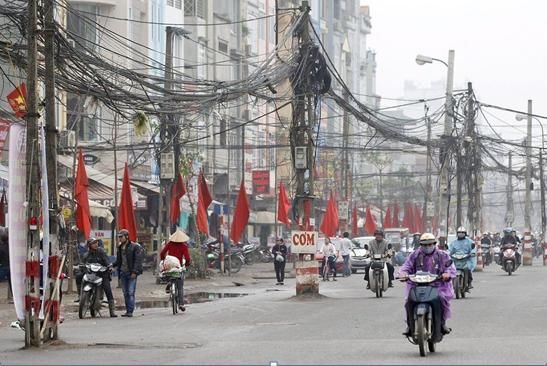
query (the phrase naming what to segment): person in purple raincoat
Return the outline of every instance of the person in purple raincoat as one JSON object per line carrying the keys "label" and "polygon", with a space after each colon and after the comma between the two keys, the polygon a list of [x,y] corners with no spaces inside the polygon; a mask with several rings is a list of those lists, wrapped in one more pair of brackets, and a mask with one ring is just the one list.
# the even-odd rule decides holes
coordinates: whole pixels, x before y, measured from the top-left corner
{"label": "person in purple raincoat", "polygon": [[[436,240],[433,234],[429,233],[424,233],[420,238],[420,247],[408,256],[405,262],[398,273],[401,280],[407,279],[409,274],[414,274],[419,271],[428,272],[442,276],[442,280],[434,283],[438,288],[442,310],[442,332],[447,335],[452,330],[446,326],[446,320],[450,318],[450,300],[454,298],[454,292],[451,279],[456,276],[457,272],[455,267],[449,255],[445,252],[436,248]],[[414,282],[408,281],[405,292],[405,309],[407,309],[407,322],[409,318],[408,315],[407,301],[411,288],[415,287]],[[410,328],[409,325],[403,335],[410,335]]]}

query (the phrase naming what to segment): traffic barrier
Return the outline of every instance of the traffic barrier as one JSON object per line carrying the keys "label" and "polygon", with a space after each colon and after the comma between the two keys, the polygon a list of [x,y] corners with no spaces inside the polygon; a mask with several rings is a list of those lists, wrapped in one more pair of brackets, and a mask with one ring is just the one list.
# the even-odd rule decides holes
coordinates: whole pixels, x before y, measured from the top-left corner
{"label": "traffic barrier", "polygon": [[523,246],[522,261],[523,265],[527,266],[532,265],[533,261],[533,250],[531,233],[530,232],[526,232],[524,233]]}
{"label": "traffic barrier", "polygon": [[544,266],[547,265],[547,242],[544,242],[543,245],[543,264]]}
{"label": "traffic barrier", "polygon": [[319,292],[319,288],[318,265],[315,259],[313,254],[299,254],[300,258],[295,262],[296,266],[296,295],[306,295],[304,294],[317,295]]}
{"label": "traffic barrier", "polygon": [[480,238],[476,238],[475,242],[476,256],[477,263],[474,271],[477,272],[482,272],[484,267],[483,259],[482,254],[481,242]]}

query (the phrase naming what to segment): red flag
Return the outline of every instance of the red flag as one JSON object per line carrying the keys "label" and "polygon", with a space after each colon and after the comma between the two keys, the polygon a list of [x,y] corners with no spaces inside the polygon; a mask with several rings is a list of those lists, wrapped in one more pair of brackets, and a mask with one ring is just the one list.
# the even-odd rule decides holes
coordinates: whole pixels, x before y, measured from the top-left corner
{"label": "red flag", "polygon": [[359,234],[358,229],[357,221],[358,221],[357,209],[356,206],[354,206],[352,212],[352,236],[356,236]]}
{"label": "red flag", "polygon": [[377,225],[371,212],[370,207],[368,207],[366,208],[365,231],[371,235],[374,233],[377,228]]}
{"label": "red flag", "polygon": [[17,87],[7,95],[7,99],[9,103],[17,118],[23,118],[26,114],[27,110],[26,101],[27,92],[25,83],[23,83]]}
{"label": "red flag", "polygon": [[324,233],[327,237],[331,237],[335,235],[339,225],[339,218],[337,205],[334,196],[332,192],[331,192],[329,200],[327,204],[326,211],[324,215],[323,220],[320,226],[320,231]]}
{"label": "red flag", "polygon": [[5,227],[5,191],[4,189],[0,202],[0,226]]}
{"label": "red flag", "polygon": [[120,200],[120,204],[118,212],[118,230],[124,229],[128,230],[129,234],[129,238],[132,242],[137,240],[137,232],[135,219],[133,202],[130,183],[128,166],[127,163],[125,165],[121,196]]}
{"label": "red flag", "polygon": [[177,178],[172,187],[171,197],[172,201],[171,202],[171,206],[170,215],[172,224],[176,224],[179,218],[180,214],[180,200],[186,193],[186,189],[180,172]]}
{"label": "red flag", "polygon": [[289,200],[283,183],[280,183],[279,188],[278,201],[277,216],[277,220],[288,225],[291,223],[288,217],[289,210],[291,205]]}
{"label": "red flag", "polygon": [[409,231],[413,233],[416,232],[414,225],[413,213],[413,209],[411,204],[407,202],[404,206],[404,216],[402,226],[409,229]]}
{"label": "red flag", "polygon": [[202,171],[198,178],[198,205],[196,223],[199,232],[206,234],[208,234],[208,215],[207,210],[212,201],[212,198],[209,192],[207,184]]}
{"label": "red flag", "polygon": [[88,195],[88,188],[89,184],[85,168],[82,149],[80,149],[75,184],[75,200],[77,205],[76,212],[76,225],[81,232],[83,233],[86,240],[90,238],[91,223],[91,219]]}
{"label": "red flag", "polygon": [[393,213],[393,219],[391,223],[393,228],[399,228],[401,225],[399,219],[399,207],[398,203],[395,203]]}
{"label": "red flag", "polygon": [[250,212],[248,200],[243,180],[242,180],[235,208],[234,217],[231,228],[230,237],[234,243],[238,243],[242,233],[248,223]]}
{"label": "red flag", "polygon": [[418,232],[422,233],[423,231],[423,227],[422,216],[421,211],[417,204],[415,204],[414,209],[414,216],[413,214],[414,220],[414,229]]}
{"label": "red flag", "polygon": [[391,206],[388,206],[388,207],[385,214],[384,221],[383,225],[384,229],[391,228],[393,227],[392,222],[392,217]]}

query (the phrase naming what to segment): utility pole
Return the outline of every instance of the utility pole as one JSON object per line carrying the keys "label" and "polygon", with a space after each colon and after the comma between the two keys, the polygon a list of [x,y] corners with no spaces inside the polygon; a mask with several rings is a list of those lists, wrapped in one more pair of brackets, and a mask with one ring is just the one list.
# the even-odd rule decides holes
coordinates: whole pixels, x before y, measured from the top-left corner
{"label": "utility pole", "polygon": [[40,269],[39,227],[38,219],[40,215],[40,188],[39,170],[38,125],[39,116],[38,109],[38,91],[37,58],[38,54],[37,45],[37,16],[38,0],[28,0],[27,51],[27,85],[28,91],[26,120],[27,124],[26,147],[26,159],[27,167],[26,171],[27,209],[27,216],[29,227],[27,234],[27,272],[25,281],[26,297],[25,318],[25,347],[33,346],[37,347],[41,346],[39,313],[40,307]]}
{"label": "utility pole", "polygon": [[[444,140],[443,147],[441,150],[441,161],[440,184],[439,200],[438,211],[439,223],[442,232],[442,222],[441,218],[445,211],[449,210],[449,185],[450,187],[449,176],[448,157],[449,157],[447,145],[452,132],[453,126],[452,118],[453,114],[453,90],[454,68],[454,62],[455,54],[454,50],[449,50],[447,68],[448,66],[446,88],[445,111],[444,132],[442,138]],[[445,224],[445,235],[448,235],[448,218]]]}
{"label": "utility pole", "polygon": [[461,179],[465,178],[467,184],[468,198],[468,210],[467,215],[470,226],[469,232],[473,234],[480,228],[481,184],[480,169],[481,163],[479,153],[477,146],[478,141],[476,137],[475,128],[474,100],[473,95],[472,83],[468,82],[468,95],[466,119],[467,119],[465,136],[464,137],[464,143],[466,156],[463,165],[465,168],[465,176]]}
{"label": "utility pole", "polygon": [[430,214],[428,207],[431,201],[432,185],[432,175],[431,152],[431,121],[428,115],[429,107],[425,104],[424,108],[426,112],[427,134],[427,146],[426,169],[426,192],[424,201],[423,214],[423,225],[424,229],[428,232],[432,232]]}
{"label": "utility pole", "polygon": [[508,168],[507,195],[507,203],[506,208],[505,223],[506,227],[511,227],[513,223],[514,217],[513,193],[512,176],[512,153],[510,150],[509,155]]}
{"label": "utility pole", "polygon": [[462,192],[463,178],[462,176],[463,172],[462,161],[463,163],[461,148],[459,145],[456,152],[457,153],[456,172],[456,186],[457,184],[456,191],[456,228],[462,226]]}
{"label": "utility pole", "polygon": [[[290,131],[291,150],[295,172],[297,207],[297,211],[301,213],[302,221],[301,230],[311,231],[310,219],[313,214],[313,201],[314,197],[313,186],[313,167],[314,163],[313,142],[310,137],[315,122],[311,91],[308,78],[303,77],[292,80],[293,95],[292,110],[292,121]],[[310,275],[318,270],[312,253],[299,253],[296,265],[296,296],[308,294],[319,294],[319,289],[318,277]],[[303,1],[300,9],[304,18],[301,26],[295,34],[299,41],[293,43],[298,48],[300,55],[300,63],[307,58],[311,44],[309,32],[309,17],[310,9],[308,1]],[[306,70],[307,65],[299,65]]]}
{"label": "utility pole", "polygon": [[546,213],[545,190],[545,182],[543,162],[543,147],[540,151],[540,178],[541,200],[541,212],[542,232],[541,239],[544,243],[544,237],[545,239],[547,220]]}
{"label": "utility pole", "polygon": [[[45,52],[44,56],[45,60],[45,112],[46,128],[45,132],[46,146],[46,156],[48,188],[49,208],[50,212],[49,217],[50,243],[51,253],[58,259],[59,247],[58,228],[59,230],[58,216],[59,208],[57,164],[57,150],[58,142],[57,138],[55,92],[55,24],[54,20],[55,6],[55,0],[46,0],[44,5],[45,15]],[[45,314],[45,317],[50,317],[51,331],[47,332],[47,336],[57,340],[58,336],[58,314]],[[49,290],[44,289],[44,299],[47,293],[53,295],[55,286],[53,282]],[[56,296],[52,300],[58,303],[59,299],[59,293],[55,292]],[[49,253],[43,253],[44,260],[49,260]],[[51,273],[57,272],[55,268],[49,268]],[[56,311],[53,308],[51,312]]]}
{"label": "utility pole", "polygon": [[532,130],[532,100],[528,100],[527,128],[526,149],[526,179],[525,202],[525,210],[524,217],[525,231],[531,231],[531,168],[531,152]]}

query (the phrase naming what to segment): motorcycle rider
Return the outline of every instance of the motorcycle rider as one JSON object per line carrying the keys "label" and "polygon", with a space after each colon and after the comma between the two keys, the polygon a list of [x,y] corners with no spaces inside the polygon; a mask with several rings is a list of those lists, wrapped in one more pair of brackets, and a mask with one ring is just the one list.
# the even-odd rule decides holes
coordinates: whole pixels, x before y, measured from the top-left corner
{"label": "motorcycle rider", "polygon": [[[108,271],[103,272],[98,275],[103,276],[102,286],[105,295],[108,301],[110,317],[118,317],[115,313],[115,307],[113,295],[110,282],[111,280],[112,265],[109,263],[108,258],[104,249],[98,246],[99,242],[96,238],[90,238],[87,242],[88,248],[88,252],[83,256],[82,263],[84,264],[93,263],[97,263],[103,266],[108,268]],[[81,284],[82,279],[80,279],[80,288]]]}
{"label": "motorcycle rider", "polygon": [[[165,245],[160,254],[160,259],[164,260],[167,255],[175,257],[179,260],[181,266],[184,258],[185,266],[189,266],[191,262],[191,257],[189,252],[187,243],[189,238],[182,230],[178,229],[169,237],[169,242]],[[184,273],[182,273],[180,278],[177,278],[176,283],[177,288],[178,292],[178,297],[179,309],[185,312],[183,291],[184,281]],[[168,285],[166,290],[169,290],[169,285]]]}
{"label": "motorcycle rider", "polygon": [[[500,254],[500,264],[503,265],[503,254],[504,246],[507,245],[514,245],[518,247],[518,243],[519,245],[520,241],[516,235],[516,231],[509,227],[503,230],[504,234],[504,236],[501,241],[500,245],[501,249]],[[518,265],[519,267],[521,258],[520,253],[516,249],[515,254],[517,262],[517,267]]]}
{"label": "motorcycle rider", "polygon": [[[378,228],[374,233],[375,239],[371,240],[368,245],[369,254],[372,258],[375,254],[379,254],[383,256],[389,257],[389,249],[388,247],[389,243],[384,238],[384,232]],[[394,278],[394,267],[390,262],[386,261],[386,265],[388,269],[389,278],[388,287],[393,287],[392,282]],[[370,289],[369,278],[369,271],[372,263],[369,263],[365,269],[365,273],[364,280],[367,281],[367,289]]]}
{"label": "motorcycle rider", "polygon": [[325,242],[321,250],[323,257],[323,281],[329,281],[329,274],[332,269],[333,272],[333,281],[337,281],[336,276],[336,261],[338,257],[338,252],[335,246],[331,241],[330,238],[326,237]]}
{"label": "motorcycle rider", "polygon": [[490,254],[490,249],[492,245],[492,241],[490,232],[485,232],[482,237],[481,240],[481,247],[482,249],[485,262],[486,265],[490,264],[491,259]]}
{"label": "motorcycle rider", "polygon": [[474,242],[467,237],[467,232],[465,227],[462,226],[457,229],[457,239],[452,242],[449,247],[449,253],[451,256],[456,253],[460,252],[471,255],[467,259],[467,267],[469,270],[468,285],[468,289],[472,289],[473,287],[472,285],[473,277],[472,273],[474,269],[475,265],[471,256]]}
{"label": "motorcycle rider", "polygon": [[[442,312],[441,327],[443,334],[449,334],[452,330],[446,326],[446,322],[450,317],[450,301],[454,296],[454,292],[451,281],[456,275],[456,269],[450,257],[446,252],[436,249],[436,240],[433,234],[429,233],[424,233],[420,239],[420,248],[409,255],[403,266],[400,269],[399,277],[402,281],[408,279],[408,275],[421,271],[433,273],[442,277],[442,282],[437,282],[433,285],[437,286],[441,303]],[[412,318],[408,315],[411,309],[408,308],[408,298],[411,288],[417,286],[412,282],[407,280],[407,285],[405,293],[405,307],[407,315],[407,321]],[[407,327],[403,335],[410,336],[410,325],[407,323]]]}

